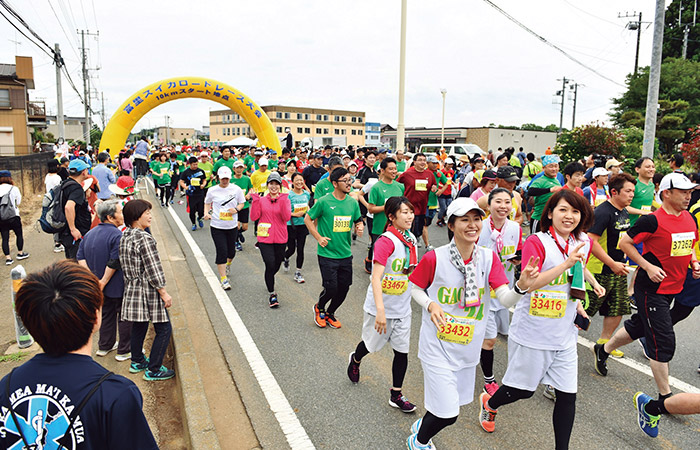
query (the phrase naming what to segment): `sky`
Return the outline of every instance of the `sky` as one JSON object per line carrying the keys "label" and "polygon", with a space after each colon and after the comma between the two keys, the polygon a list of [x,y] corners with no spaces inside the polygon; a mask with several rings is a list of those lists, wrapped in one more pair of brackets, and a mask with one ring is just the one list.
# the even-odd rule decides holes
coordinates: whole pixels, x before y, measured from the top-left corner
{"label": "sky", "polygon": [[[85,39],[91,71],[94,110],[98,112],[103,94],[107,121],[119,105],[139,89],[161,79],[186,75],[208,77],[234,86],[261,105],[281,105],[364,111],[368,122],[398,124],[399,57],[401,0],[363,0],[187,1],[9,0],[5,1],[50,45],[59,43],[70,75],[82,94],[79,28],[100,33]],[[563,76],[579,84],[575,123],[608,122],[612,99],[623,94],[626,75],[633,71],[637,33],[624,28],[629,20],[617,16],[643,12],[643,23],[639,59],[640,67],[650,65],[653,28],[654,0],[491,0],[497,6],[554,45],[612,81],[607,80],[576,63],[516,25],[483,0],[407,1],[405,126],[440,127],[442,116],[442,89],[446,89],[445,127],[477,127],[490,125],[559,124],[560,108],[555,92],[561,89]],[[53,61],[0,16],[0,63],[14,63],[14,54],[33,57],[36,89],[29,92],[32,100],[45,100],[49,114],[56,114],[56,82]],[[163,126],[168,114],[171,126],[200,128],[208,124],[210,110],[226,109],[220,104],[200,99],[181,99],[153,109],[134,128]],[[82,103],[63,77],[64,114],[82,116]],[[564,127],[572,127],[572,92],[565,99]]]}

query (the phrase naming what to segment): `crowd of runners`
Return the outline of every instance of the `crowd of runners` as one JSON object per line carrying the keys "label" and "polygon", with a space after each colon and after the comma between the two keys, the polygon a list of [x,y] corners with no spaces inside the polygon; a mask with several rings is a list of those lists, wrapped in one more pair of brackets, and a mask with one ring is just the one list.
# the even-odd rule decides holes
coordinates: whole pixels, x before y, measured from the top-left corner
{"label": "crowd of runners", "polygon": [[[640,429],[656,438],[661,414],[700,414],[700,396],[670,392],[668,364],[676,349],[674,326],[700,304],[699,175],[681,173],[682,157],[674,154],[669,175],[656,174],[653,159],[642,158],[629,164],[636,176],[624,171],[624,162],[596,155],[561,166],[559,156],[549,152],[540,158],[510,148],[496,154],[452,157],[443,153],[410,155],[379,149],[299,148],[280,152],[257,147],[153,148],[143,139],[132,152],[125,149],[115,161],[119,177],[110,189],[127,203],[140,177],[152,177],[162,209],[184,203],[194,232],[209,227],[222,289],[231,290],[231,277],[241,276],[232,261],[245,246],[261,254],[268,307],[277,308],[286,301],[275,291],[275,274],[294,265],[294,282],[303,283],[304,257],[307,235],[314,237],[322,287],[311,312],[316,327],[342,328],[339,312],[353,281],[353,243],[368,232],[368,254],[359,267],[371,275],[365,298],[361,339],[348,357],[347,376],[352,383],[359,383],[362,359],[390,344],[394,353],[389,405],[409,414],[418,408],[401,393],[408,366],[412,300],[422,307],[418,353],[424,376],[424,416],[414,422],[406,443],[410,449],[436,448],[431,439],[456,420],[461,406],[473,402],[476,385],[481,386],[479,422],[485,432],[496,432],[496,418],[502,406],[531,397],[540,384],[545,385],[544,395],[554,401],[553,426],[556,448],[568,448],[574,422],[578,384],[577,336],[598,312],[603,318],[602,332],[593,349],[592,369],[606,377],[608,356],[623,357],[622,347],[637,339],[649,361],[659,393],[657,398],[638,392],[634,397]],[[143,240],[151,221],[147,205],[141,205],[128,216]],[[494,345],[499,333],[508,339],[508,366],[494,368]],[[141,352],[141,327],[137,344],[130,349],[139,355],[138,368],[157,375],[162,358],[150,362]],[[430,239],[432,221],[445,229],[450,243],[434,249]],[[478,364],[483,374],[483,384],[475,379]]]}

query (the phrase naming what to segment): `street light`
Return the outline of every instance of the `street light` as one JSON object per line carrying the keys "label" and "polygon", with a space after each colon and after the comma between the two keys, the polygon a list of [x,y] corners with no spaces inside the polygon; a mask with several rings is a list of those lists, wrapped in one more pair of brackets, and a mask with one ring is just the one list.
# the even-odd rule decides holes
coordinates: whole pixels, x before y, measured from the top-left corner
{"label": "street light", "polygon": [[442,95],[442,117],[441,136],[441,140],[440,144],[441,146],[441,150],[444,151],[444,130],[445,108],[445,102],[447,90],[443,88],[440,91]]}

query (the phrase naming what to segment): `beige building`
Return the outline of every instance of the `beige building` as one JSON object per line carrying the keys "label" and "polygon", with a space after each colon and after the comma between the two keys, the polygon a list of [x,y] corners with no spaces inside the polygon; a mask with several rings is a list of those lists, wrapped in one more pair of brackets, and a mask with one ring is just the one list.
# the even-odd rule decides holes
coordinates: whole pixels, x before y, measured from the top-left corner
{"label": "beige building", "polygon": [[[485,127],[453,127],[444,129],[444,143],[463,143],[474,144],[480,147],[485,154],[490,150],[497,152],[498,148],[506,149],[513,146],[516,150],[522,147],[526,152],[532,152],[536,155],[544,155],[547,148],[554,148],[557,137],[557,132],[539,131]],[[405,129],[405,143],[411,153],[417,151],[421,144],[440,144],[442,132],[441,128],[432,128],[416,127]],[[390,126],[384,125],[382,129],[381,141],[383,146],[395,148],[396,142],[396,130]]]}
{"label": "beige building", "polygon": [[[279,139],[285,138],[288,134],[285,130],[289,129],[293,137],[295,147],[305,142],[313,143],[314,148],[322,145],[361,146],[365,145],[365,112],[272,105],[262,107],[274,126]],[[251,127],[237,114],[230,110],[210,111],[210,140],[221,142],[229,141],[239,136],[255,137]]]}
{"label": "beige building", "polygon": [[0,64],[0,155],[6,156],[28,154],[33,152],[33,145],[31,134],[33,128],[44,128],[46,124],[45,103],[29,101],[28,90],[34,89],[32,57],[15,56],[15,64]]}
{"label": "beige building", "polygon": [[[77,141],[79,140],[84,141],[85,137],[83,129],[83,125],[85,122],[85,117],[76,117],[64,116],[64,139],[67,141]],[[46,132],[52,134],[57,140],[59,137],[57,116],[47,116],[47,125]]]}
{"label": "beige building", "polygon": [[165,126],[155,128],[155,143],[162,145],[177,144],[185,140],[189,143],[191,143],[195,137],[195,128],[186,128],[164,127]]}

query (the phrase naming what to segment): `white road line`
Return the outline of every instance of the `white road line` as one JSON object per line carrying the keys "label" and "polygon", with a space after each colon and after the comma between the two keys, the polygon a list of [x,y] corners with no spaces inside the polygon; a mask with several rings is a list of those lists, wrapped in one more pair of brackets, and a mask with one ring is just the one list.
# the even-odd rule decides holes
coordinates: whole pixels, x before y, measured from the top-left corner
{"label": "white road line", "polygon": [[172,208],[168,208],[169,212],[193,253],[198,264],[211,287],[223,311],[225,317],[239,344],[257,380],[259,385],[289,444],[292,449],[311,449],[315,448],[269,368],[251,336],[228,296],[219,283],[219,278],[210,266],[205,256],[190,234],[188,230]]}

